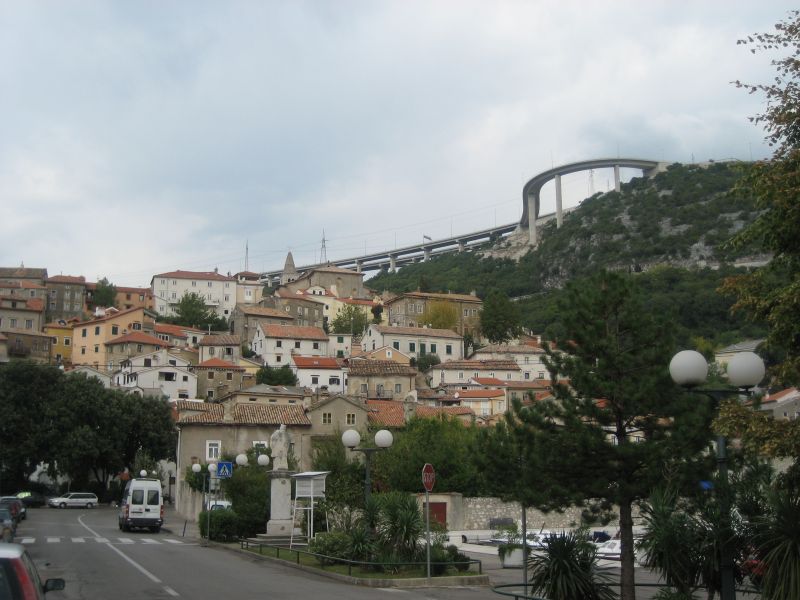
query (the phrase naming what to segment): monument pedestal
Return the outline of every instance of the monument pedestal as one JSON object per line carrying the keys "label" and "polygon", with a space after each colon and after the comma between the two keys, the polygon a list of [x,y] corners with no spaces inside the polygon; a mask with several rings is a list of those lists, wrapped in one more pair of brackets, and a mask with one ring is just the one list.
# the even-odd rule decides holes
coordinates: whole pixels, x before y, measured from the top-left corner
{"label": "monument pedestal", "polygon": [[285,537],[291,537],[294,525],[292,517],[291,488],[291,479],[292,471],[282,469],[271,471],[270,519],[267,523],[266,532],[266,536]]}

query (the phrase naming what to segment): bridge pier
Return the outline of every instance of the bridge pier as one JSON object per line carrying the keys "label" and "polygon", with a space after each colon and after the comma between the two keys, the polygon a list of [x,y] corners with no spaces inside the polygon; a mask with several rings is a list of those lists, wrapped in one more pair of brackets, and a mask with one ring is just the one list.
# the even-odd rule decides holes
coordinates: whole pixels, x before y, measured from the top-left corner
{"label": "bridge pier", "polygon": [[424,256],[424,261],[426,261],[430,260],[431,254],[431,250],[428,246],[423,248]]}
{"label": "bridge pier", "polygon": [[462,240],[458,240],[458,252],[463,252],[465,249],[465,242]]}
{"label": "bridge pier", "polygon": [[390,272],[394,273],[395,271],[396,273],[396,255],[392,255],[390,254],[389,256]]}
{"label": "bridge pier", "polygon": [[537,209],[537,197],[532,194],[527,197],[529,219],[528,223],[529,233],[529,244],[534,247],[538,244],[536,225]]}
{"label": "bridge pier", "polygon": [[616,193],[621,191],[620,172],[620,167],[618,164],[613,166],[614,174],[615,189]]}
{"label": "bridge pier", "polygon": [[358,259],[357,261],[356,259],[356,271],[357,273],[361,273],[362,271],[362,264],[363,264],[362,260]]}
{"label": "bridge pier", "polygon": [[556,214],[557,228],[561,228],[563,220],[563,213],[562,190],[561,175],[556,173],[555,178],[556,204]]}

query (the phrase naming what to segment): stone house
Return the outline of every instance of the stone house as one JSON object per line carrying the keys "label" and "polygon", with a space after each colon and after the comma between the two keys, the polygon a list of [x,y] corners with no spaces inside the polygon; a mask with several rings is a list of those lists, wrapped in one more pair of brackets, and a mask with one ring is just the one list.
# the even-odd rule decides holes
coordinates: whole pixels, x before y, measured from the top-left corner
{"label": "stone house", "polygon": [[109,372],[113,372],[116,368],[121,367],[124,361],[138,355],[154,353],[169,345],[162,340],[142,331],[135,331],[113,339],[105,343],[106,353],[106,368]]}
{"label": "stone house", "polygon": [[45,283],[47,299],[46,313],[48,320],[55,321],[61,319],[66,320],[72,318],[82,319],[85,309],[84,300],[86,292],[86,281],[84,276],[71,276],[60,275],[47,278]]}
{"label": "stone house", "polygon": [[348,333],[349,334],[328,334],[328,338],[329,342],[328,347],[328,355],[334,357],[343,359],[352,357],[352,345],[353,335]]}
{"label": "stone house", "polygon": [[266,308],[274,308],[294,317],[293,325],[322,328],[325,320],[325,304],[314,297],[308,297],[304,292],[292,293],[285,290],[278,290],[274,295],[263,298],[259,305]]}
{"label": "stone house", "polygon": [[759,408],[760,412],[765,412],[771,415],[775,420],[794,420],[800,418],[800,391],[795,387],[791,387],[769,395],[762,399]]}
{"label": "stone house", "polygon": [[197,386],[196,397],[208,400],[216,400],[224,397],[244,387],[245,373],[245,368],[233,363],[215,357],[194,365],[193,370],[197,377]]}
{"label": "stone house", "polygon": [[231,362],[236,363],[241,356],[241,337],[234,335],[223,334],[219,335],[205,335],[198,344],[200,353],[199,357],[200,363],[216,358]]}
{"label": "stone house", "polygon": [[373,360],[358,358],[348,360],[348,371],[347,389],[349,395],[356,395],[372,399],[390,399],[401,400],[416,388],[415,379],[418,372],[415,368],[392,361]]}
{"label": "stone house", "polygon": [[453,389],[469,389],[475,386],[469,382],[475,378],[488,378],[497,379],[504,382],[519,381],[521,369],[514,360],[452,360],[433,366],[428,372],[439,385],[445,385]]}
{"label": "stone house", "polygon": [[27,359],[44,364],[53,364],[54,362],[51,350],[52,339],[50,335],[37,331],[25,329],[5,329],[1,332],[6,339],[6,351],[9,358]]}
{"label": "stone house", "polygon": [[278,325],[294,325],[295,319],[293,315],[275,308],[269,308],[261,306],[242,304],[237,304],[233,312],[231,323],[231,329],[234,335],[238,336],[242,342],[251,345],[259,324],[265,325],[269,324]]}
{"label": "stone house", "polygon": [[13,295],[9,293],[16,290],[6,288],[0,290],[0,331],[25,330],[40,333],[45,321],[44,300],[37,297],[27,297],[23,295]]}
{"label": "stone house", "polygon": [[479,326],[479,316],[482,309],[482,301],[474,292],[470,294],[432,293],[418,291],[404,293],[385,302],[387,323],[403,327],[420,327],[425,325],[423,316],[427,310],[437,303],[448,305],[457,316],[456,330],[462,338],[466,333],[475,333]]}
{"label": "stone house", "polygon": [[550,378],[547,369],[542,359],[546,356],[544,349],[540,345],[528,344],[498,344],[494,345],[488,345],[477,350],[470,356],[470,360],[514,360],[520,368],[521,379],[525,381],[536,379],[542,380]]}
{"label": "stone house", "polygon": [[19,267],[0,267],[0,280],[12,282],[27,282],[37,284],[43,286],[48,277],[47,268],[28,268],[21,266]]}

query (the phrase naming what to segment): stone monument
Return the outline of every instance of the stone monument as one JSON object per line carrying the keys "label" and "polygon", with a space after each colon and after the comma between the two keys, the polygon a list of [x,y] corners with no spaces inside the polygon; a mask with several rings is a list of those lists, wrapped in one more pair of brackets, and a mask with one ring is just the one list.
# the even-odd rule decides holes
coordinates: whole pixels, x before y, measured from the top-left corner
{"label": "stone monument", "polygon": [[267,523],[267,536],[284,537],[291,537],[293,529],[293,523],[291,505],[291,477],[293,473],[288,470],[288,454],[290,447],[290,436],[284,423],[271,435],[270,442],[273,466],[271,477],[270,519]]}

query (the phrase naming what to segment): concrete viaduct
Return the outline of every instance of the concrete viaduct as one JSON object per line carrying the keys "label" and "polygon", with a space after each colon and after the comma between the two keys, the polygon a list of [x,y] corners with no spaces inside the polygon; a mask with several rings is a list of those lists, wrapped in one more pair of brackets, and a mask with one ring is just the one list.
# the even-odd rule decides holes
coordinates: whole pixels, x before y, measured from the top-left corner
{"label": "concrete viaduct", "polygon": [[[559,228],[563,223],[561,176],[571,173],[602,168],[614,168],[615,190],[620,191],[620,168],[634,168],[643,170],[643,176],[651,176],[665,167],[666,163],[643,159],[619,158],[589,160],[562,165],[541,173],[528,181],[523,188],[523,214],[519,222],[434,241],[430,240],[416,245],[317,264],[298,267],[298,271],[303,272],[330,264],[340,267],[352,269],[358,272],[378,270],[386,268],[392,271],[404,265],[427,260],[434,256],[454,252],[460,252],[495,238],[507,235],[520,229],[528,228],[531,247],[538,245],[537,225],[541,225],[555,218]],[[542,187],[551,180],[555,180],[556,192],[556,212],[540,216],[540,195]],[[266,283],[274,284],[280,280],[281,269],[262,273],[261,280]],[[533,215],[532,227],[529,216]]]}

